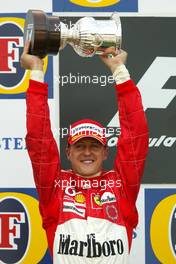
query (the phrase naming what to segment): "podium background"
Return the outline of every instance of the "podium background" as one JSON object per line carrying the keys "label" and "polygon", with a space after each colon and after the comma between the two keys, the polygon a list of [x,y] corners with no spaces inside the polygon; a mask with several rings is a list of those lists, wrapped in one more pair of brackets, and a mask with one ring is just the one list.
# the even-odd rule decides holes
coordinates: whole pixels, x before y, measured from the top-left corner
{"label": "podium background", "polygon": [[[175,232],[176,220],[175,216],[176,194],[176,108],[176,36],[175,32],[176,24],[176,3],[172,1],[155,0],[154,2],[145,0],[122,1],[109,0],[109,5],[104,7],[105,0],[95,3],[90,7],[86,7],[88,0],[56,0],[32,1],[6,0],[1,3],[0,18],[0,139],[0,219],[4,214],[17,212],[21,217],[21,221],[11,223],[16,225],[18,229],[17,237],[10,236],[0,220],[0,263],[48,264],[52,263],[48,254],[45,234],[41,227],[41,221],[38,209],[37,196],[33,180],[31,165],[25,148],[25,92],[28,86],[29,72],[21,69],[19,61],[23,48],[23,31],[25,15],[28,9],[40,9],[50,14],[59,15],[64,23],[73,24],[82,16],[104,17],[108,18],[113,11],[118,11],[121,17],[123,32],[123,41],[122,48],[128,51],[129,55],[127,66],[133,79],[141,91],[150,130],[150,146],[143,180],[137,203],[139,212],[140,220],[138,227],[134,232],[133,243],[129,264],[176,264],[176,237]],[[97,56],[88,59],[79,57],[71,47],[67,46],[58,56],[46,58],[45,63],[46,72],[45,81],[49,83],[49,100],[53,132],[60,148],[62,164],[63,168],[68,168],[69,164],[65,157],[66,136],[59,135],[59,130],[68,128],[71,123],[81,118],[92,118],[101,122],[108,128],[112,127],[120,131],[117,115],[118,107],[116,103],[111,74],[101,62]],[[112,134],[108,141],[111,156],[104,166],[108,169],[113,166],[113,158],[115,154],[118,135]],[[4,248],[1,243],[5,233],[9,238],[9,248]]]}

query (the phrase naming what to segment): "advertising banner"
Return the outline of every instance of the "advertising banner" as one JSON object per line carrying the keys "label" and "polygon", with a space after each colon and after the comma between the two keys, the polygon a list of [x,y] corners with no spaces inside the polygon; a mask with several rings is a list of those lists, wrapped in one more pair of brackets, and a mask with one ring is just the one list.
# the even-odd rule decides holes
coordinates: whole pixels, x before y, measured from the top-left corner
{"label": "advertising banner", "polygon": [[[123,37],[123,41],[122,48],[128,51],[129,55],[127,65],[132,78],[140,89],[142,95],[144,107],[146,112],[150,133],[149,152],[143,181],[149,183],[160,183],[164,182],[171,183],[175,183],[176,129],[175,119],[176,93],[176,60],[175,51],[176,39],[173,35],[174,29],[176,25],[176,18],[156,17],[122,17]],[[107,169],[112,168],[114,156],[116,151],[116,146],[120,132],[120,128],[117,111],[118,107],[118,102],[116,101],[115,92],[113,88],[114,84],[111,74],[107,68],[103,65],[97,55],[92,58],[83,58],[77,55],[72,48],[68,46],[64,50],[60,52],[60,94],[61,116],[61,128],[68,127],[71,123],[84,118],[90,118],[102,122],[107,129],[112,129],[112,133],[108,140],[108,145],[110,149],[109,161],[105,164]],[[66,139],[63,135],[61,152],[63,163],[67,169],[69,165],[64,156],[64,151]],[[63,18],[64,23],[68,23],[68,26],[72,26],[79,18]]]}
{"label": "advertising banner", "polygon": [[1,232],[0,251],[0,263],[16,263],[27,264],[29,263],[34,264],[38,263],[42,264],[47,263],[51,263],[50,257],[47,251],[47,242],[45,233],[42,227],[42,223],[38,207],[38,203],[35,189],[24,188],[18,189],[13,188],[13,189],[7,188],[9,189],[0,189],[0,228]]}
{"label": "advertising banner", "polygon": [[169,189],[169,188],[154,189],[146,188],[145,193],[145,235],[146,239],[145,244],[145,263],[159,264],[161,263],[168,264],[172,264],[176,263],[176,237],[175,233],[176,221],[176,189],[174,188]]}
{"label": "advertising banner", "polygon": [[57,1],[59,0],[53,0],[53,11],[56,12],[111,12],[115,11],[122,12],[137,12],[138,10],[138,0],[132,0],[134,1],[128,0],[63,0]]}
{"label": "advertising banner", "polygon": [[123,12],[138,13],[143,15],[147,15],[168,16],[174,16],[174,10],[176,10],[176,2],[173,0],[156,0],[152,2],[147,0],[48,0],[40,1],[30,0],[30,2],[26,0],[23,1],[19,0],[13,0],[13,6],[11,0],[7,0],[1,4],[1,13],[12,13],[27,12],[28,9],[35,9],[42,10],[46,12],[72,12],[74,16],[75,12],[114,12],[112,11]]}

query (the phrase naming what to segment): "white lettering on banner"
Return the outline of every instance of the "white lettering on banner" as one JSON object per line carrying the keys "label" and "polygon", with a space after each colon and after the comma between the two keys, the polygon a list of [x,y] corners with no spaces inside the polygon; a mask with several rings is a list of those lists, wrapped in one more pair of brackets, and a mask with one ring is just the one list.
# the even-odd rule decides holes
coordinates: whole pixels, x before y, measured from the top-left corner
{"label": "white lettering on banner", "polygon": [[[166,108],[175,97],[176,95],[176,90],[170,89],[162,89],[164,85],[168,80],[171,76],[176,76],[176,57],[156,57],[156,58],[148,69],[143,76],[137,85],[138,87],[141,92],[143,101],[144,109],[146,110],[150,108]],[[113,127],[120,127],[119,122],[119,113],[117,112],[110,122],[109,121],[108,126]],[[110,136],[110,133],[109,135],[106,136]]]}
{"label": "white lettering on banner", "polygon": [[149,147],[157,147],[161,146],[161,144],[166,147],[170,147],[174,145],[173,144],[176,142],[176,137],[166,137],[166,135],[164,135],[159,138],[150,138],[149,141]]}
{"label": "white lettering on banner", "polygon": [[[172,147],[176,141],[176,137],[169,137],[165,135],[160,136],[162,137],[156,138],[149,138],[149,147],[162,147],[160,146],[168,147]],[[117,145],[118,141],[118,137],[113,135],[113,136],[109,138],[108,143],[108,147],[115,147]]]}

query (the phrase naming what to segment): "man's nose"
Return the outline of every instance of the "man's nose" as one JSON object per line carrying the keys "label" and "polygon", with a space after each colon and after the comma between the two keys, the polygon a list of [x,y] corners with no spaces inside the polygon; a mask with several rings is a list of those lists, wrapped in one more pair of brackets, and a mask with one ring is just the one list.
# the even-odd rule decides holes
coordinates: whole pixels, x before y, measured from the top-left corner
{"label": "man's nose", "polygon": [[88,156],[89,155],[91,154],[91,150],[90,146],[86,146],[84,149],[84,155]]}

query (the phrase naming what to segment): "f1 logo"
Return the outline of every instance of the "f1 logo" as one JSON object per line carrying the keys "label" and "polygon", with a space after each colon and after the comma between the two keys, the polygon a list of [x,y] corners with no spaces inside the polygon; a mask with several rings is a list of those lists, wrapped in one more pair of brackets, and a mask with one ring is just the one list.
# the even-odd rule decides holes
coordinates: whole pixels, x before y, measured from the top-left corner
{"label": "f1 logo", "polygon": [[20,238],[21,231],[20,233],[20,227],[22,223],[25,223],[25,215],[23,212],[19,213],[14,212],[10,213],[0,213],[0,231],[1,229],[0,236],[0,250],[3,250],[8,249],[15,250],[17,249],[17,245],[15,244],[14,239],[19,238]]}
{"label": "f1 logo", "polygon": [[8,38],[1,37],[0,40],[0,59],[1,57],[0,64],[0,73],[16,73],[16,69],[13,64],[15,62],[19,62],[19,47],[23,47],[23,38],[21,37],[6,37]]}

